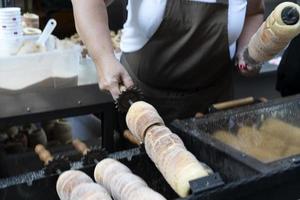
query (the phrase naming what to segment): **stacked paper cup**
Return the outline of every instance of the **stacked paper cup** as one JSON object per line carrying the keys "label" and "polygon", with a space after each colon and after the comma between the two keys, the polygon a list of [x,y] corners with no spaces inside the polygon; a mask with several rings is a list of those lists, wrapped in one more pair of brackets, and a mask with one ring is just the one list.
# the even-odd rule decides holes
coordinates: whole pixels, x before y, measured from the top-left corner
{"label": "stacked paper cup", "polygon": [[23,33],[22,26],[21,13],[21,9],[16,7],[9,7],[7,8],[0,8],[0,55],[9,55],[15,53],[21,42]]}

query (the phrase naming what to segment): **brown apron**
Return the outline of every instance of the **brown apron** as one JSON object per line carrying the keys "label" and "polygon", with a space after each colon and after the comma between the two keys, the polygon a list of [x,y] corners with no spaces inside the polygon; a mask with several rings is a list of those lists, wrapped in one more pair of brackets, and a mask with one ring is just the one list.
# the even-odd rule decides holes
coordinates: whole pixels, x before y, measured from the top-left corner
{"label": "brown apron", "polygon": [[172,119],[191,117],[197,112],[203,112],[213,103],[231,98],[232,94],[232,74],[233,68],[230,61],[228,39],[228,0],[217,0],[217,3],[209,3],[186,0],[168,0],[162,23],[156,32],[144,47],[137,51],[129,53],[123,53],[121,61],[129,73],[136,85],[141,88],[145,96],[145,100],[155,106],[166,122],[170,122]]}

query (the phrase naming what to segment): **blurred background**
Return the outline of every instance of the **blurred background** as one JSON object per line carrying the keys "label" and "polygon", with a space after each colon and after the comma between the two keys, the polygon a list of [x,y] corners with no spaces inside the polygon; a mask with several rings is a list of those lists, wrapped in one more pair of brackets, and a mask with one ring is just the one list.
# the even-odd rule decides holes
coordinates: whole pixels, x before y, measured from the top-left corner
{"label": "blurred background", "polygon": [[[57,20],[58,24],[53,34],[62,39],[70,36],[76,33],[73,16],[71,0],[0,0],[0,6],[4,7],[13,6],[21,7],[23,13],[30,12],[38,14],[40,18],[40,27],[43,28],[48,19],[53,18]],[[264,67],[260,76],[253,78],[248,78],[242,77],[237,73],[235,77],[235,97],[239,98],[251,95],[254,96],[263,96],[272,99],[280,96],[278,92],[275,90],[276,76],[278,61],[274,64],[267,63]],[[111,30],[116,31],[121,30],[127,15],[126,10],[127,0],[115,0],[108,8],[109,20],[109,25]],[[265,0],[266,10],[265,16],[268,16],[275,6],[284,1],[282,0]],[[300,0],[291,0],[291,2],[296,2],[300,3]],[[261,85],[260,90],[257,89],[256,85]],[[278,59],[280,62],[280,54]]]}
{"label": "blurred background", "polygon": [[[41,25],[45,24],[49,18],[55,18],[58,22],[58,26],[55,31],[54,34],[61,38],[71,36],[75,31],[72,9],[72,5],[70,0],[1,0],[0,5],[1,7],[16,6],[21,7],[23,12],[32,12],[38,14],[40,18]],[[114,0],[114,2],[110,5],[108,9],[110,21],[110,29],[116,31],[122,28],[122,26],[126,19],[126,8],[127,0]],[[266,8],[266,17],[275,6],[284,1],[282,0],[265,0]],[[300,0],[291,0],[291,2],[300,2]]]}

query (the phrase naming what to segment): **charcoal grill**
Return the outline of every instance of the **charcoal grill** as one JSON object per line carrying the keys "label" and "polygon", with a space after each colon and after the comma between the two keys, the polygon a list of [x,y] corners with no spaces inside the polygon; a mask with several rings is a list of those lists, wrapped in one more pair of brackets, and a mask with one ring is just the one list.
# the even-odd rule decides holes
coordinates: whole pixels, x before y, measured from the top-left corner
{"label": "charcoal grill", "polygon": [[[267,180],[266,177],[270,178],[265,185],[257,187],[254,183],[253,187],[259,190],[265,190],[264,198],[270,193],[277,194],[273,199],[299,199],[300,195],[300,181],[296,181],[293,177],[294,173],[298,174],[300,169],[299,166],[299,155],[293,156],[272,162],[268,163],[264,163],[219,141],[211,137],[212,133],[218,130],[222,130],[234,132],[240,127],[245,125],[252,126],[252,125],[259,126],[266,118],[276,118],[289,123],[295,126],[300,126],[300,94],[296,96],[274,100],[269,102],[256,104],[230,110],[222,111],[207,115],[201,118],[194,118],[174,121],[171,125],[173,131],[177,133],[196,156],[209,165],[214,167],[215,170],[220,172],[222,177],[228,185],[224,188],[246,181],[256,179],[258,186],[259,180]],[[280,188],[284,188],[291,183],[294,189],[290,189],[283,192],[284,196],[277,195]],[[278,183],[276,183],[276,176],[278,179]],[[268,186],[272,189],[267,190]],[[247,190],[250,190],[250,186]]]}
{"label": "charcoal grill", "polygon": [[[195,184],[193,188],[193,193],[186,198],[179,198],[166,182],[142,148],[134,148],[127,150],[109,154],[109,157],[117,159],[129,167],[133,172],[141,177],[147,182],[150,187],[164,195],[168,200],[185,200],[208,199],[212,200],[231,199],[245,200],[285,199],[297,199],[295,193],[298,193],[297,187],[299,182],[298,178],[300,175],[300,167],[296,165],[277,171],[272,171],[264,174],[257,172],[247,178],[238,179],[233,176],[234,172],[226,171],[225,167],[217,171],[227,178],[225,186],[221,179],[211,180],[204,179],[202,182],[212,184],[212,188],[205,188],[204,185]],[[58,197],[56,193],[55,186],[58,175],[53,175],[45,176],[41,169],[20,175],[7,178],[0,181],[0,199],[22,199],[27,200],[31,199],[58,200]],[[73,169],[79,169],[85,172],[92,177],[95,165],[91,165],[83,166],[82,162],[75,161],[71,164]],[[201,145],[199,141],[195,140],[193,146],[189,146],[194,152],[198,150],[195,146]],[[203,160],[201,154],[197,153],[197,158],[205,162],[209,160]],[[76,160],[80,160],[77,155],[69,156]],[[218,168],[214,165],[210,165],[216,171]],[[241,165],[240,168],[246,168],[246,166]],[[218,178],[218,176],[213,176],[209,178]],[[201,182],[201,178],[197,181]]]}
{"label": "charcoal grill", "polygon": [[[59,175],[54,175],[46,176],[40,169],[35,171],[16,176],[7,178],[0,181],[0,199],[38,199],[53,200],[58,199],[55,188],[56,181]],[[132,149],[114,153],[107,155],[111,158],[117,159],[129,167],[132,171],[145,179],[149,186],[155,189],[166,196],[166,198],[171,199],[176,199],[177,196],[169,186],[151,161],[147,156],[143,148],[134,148]],[[209,182],[211,187],[204,187],[206,188],[211,188],[219,186],[223,184],[222,180],[221,180],[217,174],[211,176],[200,181],[194,181],[193,188],[198,191],[199,184],[203,184]],[[71,164],[73,169],[79,169],[89,174],[92,178],[95,165],[83,165],[82,161],[76,162],[76,161]],[[74,154],[73,159],[77,157]],[[203,185],[202,189],[203,191],[204,186]]]}
{"label": "charcoal grill", "polygon": [[[200,179],[194,182],[191,195],[184,199],[177,196],[163,178],[152,162],[145,153],[142,147],[126,150],[119,152],[110,152],[109,157],[116,158],[126,165],[136,174],[140,176],[148,183],[150,187],[159,192],[170,200],[189,200],[202,199],[219,200],[223,199],[238,200],[264,200],[268,199],[277,200],[283,199],[288,200],[300,199],[300,194],[299,190],[300,184],[300,159],[296,156],[280,160],[269,164],[265,164],[230,147],[210,137],[211,132],[220,128],[231,130],[235,130],[239,124],[259,124],[264,117],[273,116],[296,125],[299,120],[300,116],[297,116],[300,109],[300,96],[287,98],[273,101],[215,113],[207,115],[200,119],[193,118],[184,120],[177,120],[171,124],[171,129],[181,137],[189,150],[201,161],[209,165],[216,173],[208,179]],[[46,175],[42,171],[43,166],[34,153],[27,152],[21,161],[19,161],[20,169],[25,162],[26,171],[21,169],[16,173],[7,174],[5,178],[0,179],[0,199],[29,199],[33,200],[37,199],[54,200],[58,199],[55,189],[55,186],[58,174]],[[73,168],[81,170],[92,176],[96,164],[86,165],[81,161],[81,155],[70,145],[49,149],[56,155],[62,154],[69,157]],[[105,132],[104,138],[113,135],[112,130]],[[102,143],[96,140],[94,144],[90,141],[86,141],[88,145],[96,145]],[[206,188],[205,184],[211,186]],[[218,180],[218,173],[220,177]]]}

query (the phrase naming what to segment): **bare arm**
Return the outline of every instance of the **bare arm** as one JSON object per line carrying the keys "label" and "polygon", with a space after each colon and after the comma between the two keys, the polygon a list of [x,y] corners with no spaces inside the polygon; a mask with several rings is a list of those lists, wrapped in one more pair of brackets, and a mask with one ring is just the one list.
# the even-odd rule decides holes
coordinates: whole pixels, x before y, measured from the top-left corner
{"label": "bare arm", "polygon": [[97,67],[100,89],[109,91],[115,99],[120,94],[119,85],[121,84],[129,88],[133,83],[127,72],[124,68],[115,57],[110,36],[110,32],[108,26],[108,19],[106,5],[107,2],[104,0],[72,0],[74,14],[76,26],[76,28],[80,36],[87,47],[90,55],[93,59]]}
{"label": "bare arm", "polygon": [[[243,30],[238,41],[237,52],[237,58],[240,59],[244,49],[247,45],[249,42],[251,38],[256,32],[263,22],[264,18],[264,11],[265,9],[263,0],[252,0],[248,1],[247,11]],[[244,64],[243,61],[238,61],[239,63],[237,64]],[[247,70],[241,70],[242,73],[246,73]]]}

